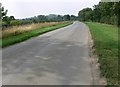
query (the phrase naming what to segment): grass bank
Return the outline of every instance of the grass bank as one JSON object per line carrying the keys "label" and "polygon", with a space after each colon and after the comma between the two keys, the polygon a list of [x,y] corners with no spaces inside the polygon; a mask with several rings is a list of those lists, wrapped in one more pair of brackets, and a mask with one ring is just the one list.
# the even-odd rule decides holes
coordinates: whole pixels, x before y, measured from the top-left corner
{"label": "grass bank", "polygon": [[110,85],[118,85],[118,27],[110,25],[97,23],[87,22],[86,23],[89,27],[92,35],[92,39],[93,38],[96,50],[96,52],[99,57],[100,68],[101,72],[101,76],[106,78],[107,80],[107,84]]}
{"label": "grass bank", "polygon": [[59,28],[64,27],[68,25],[72,24],[72,22],[65,22],[63,23],[62,23],[58,24],[60,23],[56,24],[47,26],[36,28],[38,29],[35,29],[21,33],[20,34],[12,35],[6,38],[0,39],[0,44],[1,42],[0,46],[3,47],[5,47],[16,43],[21,42],[35,36],[48,32]]}

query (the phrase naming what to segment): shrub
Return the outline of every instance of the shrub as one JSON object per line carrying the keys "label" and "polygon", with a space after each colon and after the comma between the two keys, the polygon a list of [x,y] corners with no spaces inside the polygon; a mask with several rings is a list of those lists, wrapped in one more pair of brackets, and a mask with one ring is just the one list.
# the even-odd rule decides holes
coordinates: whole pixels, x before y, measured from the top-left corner
{"label": "shrub", "polygon": [[22,23],[22,21],[20,20],[12,20],[10,23],[10,25],[14,25],[15,26],[23,24]]}

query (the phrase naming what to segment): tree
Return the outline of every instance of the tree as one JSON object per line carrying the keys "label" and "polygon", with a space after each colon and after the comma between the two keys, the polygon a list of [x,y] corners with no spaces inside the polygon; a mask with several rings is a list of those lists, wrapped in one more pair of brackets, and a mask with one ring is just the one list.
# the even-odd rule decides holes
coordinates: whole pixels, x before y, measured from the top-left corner
{"label": "tree", "polygon": [[80,16],[78,16],[80,21],[88,21],[92,20],[92,21],[105,23],[109,24],[120,25],[119,20],[119,14],[118,16],[119,11],[118,11],[120,8],[120,2],[99,2],[99,4],[93,6],[93,10],[90,8],[85,8],[79,11],[78,15]]}
{"label": "tree", "polygon": [[120,2],[118,2],[115,7],[116,7],[115,10],[116,8],[116,13],[118,14],[116,14],[118,18],[118,27],[120,27],[120,13],[119,15],[120,9]]}
{"label": "tree", "polygon": [[6,17],[8,10],[5,10],[3,6],[2,8],[2,3],[0,3],[0,9],[1,15],[0,13],[1,20],[5,21],[4,20],[5,16]]}
{"label": "tree", "polygon": [[13,16],[8,17],[11,19],[9,20],[15,20],[15,17]]}
{"label": "tree", "polygon": [[1,3],[0,4],[0,9],[1,15],[0,13],[1,20],[2,20],[4,24],[2,24],[6,26],[11,24],[9,23],[13,20],[15,20],[14,16],[9,16],[11,17],[7,16],[7,14],[8,10],[5,10]]}
{"label": "tree", "polygon": [[70,18],[70,20],[77,20],[77,17],[75,15],[71,15]]}
{"label": "tree", "polygon": [[93,19],[92,16],[93,12],[91,8],[86,8],[80,11],[79,12],[78,14],[80,22],[81,21],[88,21]]}
{"label": "tree", "polygon": [[101,16],[101,12],[99,6],[100,5],[95,5],[93,11],[93,21],[98,22],[100,21]]}
{"label": "tree", "polygon": [[63,21],[63,16],[59,15],[57,17],[58,22],[59,21]]}
{"label": "tree", "polygon": [[47,17],[44,15],[38,15],[37,17],[39,22],[43,22],[47,20]]}
{"label": "tree", "polygon": [[70,15],[64,15],[63,17],[65,21],[69,21],[70,19]]}

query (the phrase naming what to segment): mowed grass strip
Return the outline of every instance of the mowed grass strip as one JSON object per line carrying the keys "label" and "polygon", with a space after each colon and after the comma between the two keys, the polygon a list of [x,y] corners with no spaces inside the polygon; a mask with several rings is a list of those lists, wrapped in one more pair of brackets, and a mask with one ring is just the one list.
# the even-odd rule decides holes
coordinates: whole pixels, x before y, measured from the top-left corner
{"label": "mowed grass strip", "polygon": [[48,32],[59,28],[64,27],[68,25],[72,24],[72,22],[63,22],[65,23],[60,24],[62,23],[58,24],[44,27],[40,28],[42,27],[36,29],[30,30],[32,31],[24,32],[22,33],[17,35],[8,37],[6,38],[0,39],[1,44],[0,44],[3,48],[4,47],[20,42],[21,42],[35,36]]}
{"label": "mowed grass strip", "polygon": [[89,27],[92,35],[92,39],[93,38],[96,50],[96,52],[99,57],[100,68],[101,72],[101,76],[106,77],[107,81],[107,84],[110,85],[118,85],[118,27],[111,25],[96,23],[90,22],[86,22],[86,23]]}

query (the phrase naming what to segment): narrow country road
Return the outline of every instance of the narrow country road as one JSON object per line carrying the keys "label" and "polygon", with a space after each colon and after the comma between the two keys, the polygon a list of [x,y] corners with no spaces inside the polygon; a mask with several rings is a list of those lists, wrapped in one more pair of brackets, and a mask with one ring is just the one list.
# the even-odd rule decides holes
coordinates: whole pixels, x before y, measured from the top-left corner
{"label": "narrow country road", "polygon": [[92,77],[90,64],[89,57],[88,38],[88,30],[87,26],[83,23],[75,21],[73,24],[63,28],[38,36],[21,43],[5,48],[2,51],[2,59],[3,79],[3,85],[91,85],[92,83]]}

